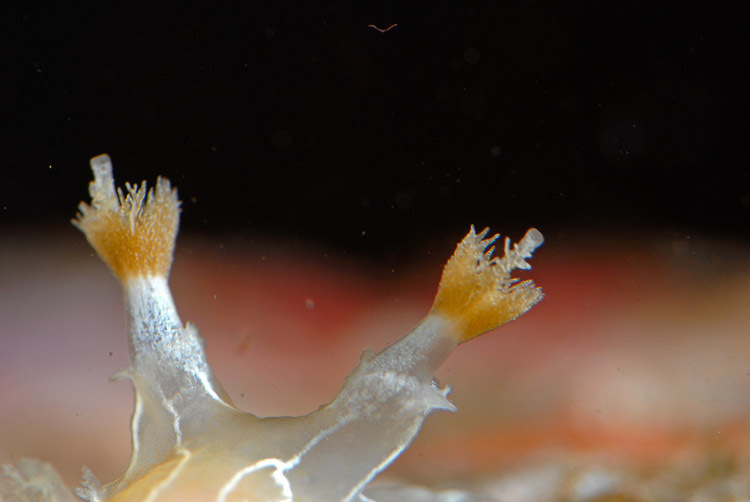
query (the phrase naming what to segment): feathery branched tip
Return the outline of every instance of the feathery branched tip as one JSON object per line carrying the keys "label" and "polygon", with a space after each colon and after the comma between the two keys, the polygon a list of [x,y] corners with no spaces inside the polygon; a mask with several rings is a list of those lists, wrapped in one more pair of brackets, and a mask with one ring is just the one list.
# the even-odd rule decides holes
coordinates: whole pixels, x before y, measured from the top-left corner
{"label": "feathery branched tip", "polygon": [[95,177],[88,187],[92,203],[80,202],[78,216],[71,222],[84,233],[90,244],[121,281],[138,276],[167,276],[171,267],[174,245],[179,223],[180,203],[178,199],[176,189],[172,189],[167,179],[159,177],[155,187],[148,190],[145,181],[139,186],[125,183],[126,194],[120,189],[115,190],[111,161],[108,155],[103,154],[91,159],[90,164]]}
{"label": "feathery branched tip", "polygon": [[492,257],[495,246],[489,247],[499,238],[498,234],[486,239],[488,228],[477,234],[472,226],[469,233],[458,245],[453,255],[445,266],[433,307],[432,312],[452,320],[458,325],[459,342],[465,342],[522,315],[542,299],[543,295],[531,280],[520,282],[509,275],[513,269],[531,269],[527,259],[532,256],[533,251],[544,242],[541,232],[534,228],[528,230],[522,240],[511,248],[509,237],[504,240],[504,257]]}

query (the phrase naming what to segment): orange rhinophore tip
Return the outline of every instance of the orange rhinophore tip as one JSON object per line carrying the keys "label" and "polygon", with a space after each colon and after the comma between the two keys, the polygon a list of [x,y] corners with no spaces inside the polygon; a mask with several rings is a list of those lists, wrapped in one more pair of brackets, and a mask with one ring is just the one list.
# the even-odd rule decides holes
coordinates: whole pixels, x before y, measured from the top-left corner
{"label": "orange rhinophore tip", "polygon": [[79,212],[73,222],[85,235],[88,241],[121,281],[138,276],[168,276],[172,261],[175,238],[178,230],[180,206],[176,190],[172,189],[167,179],[159,177],[155,187],[147,191],[145,180],[140,186],[126,183],[127,195],[120,189],[115,190],[111,161],[108,155],[103,154],[89,160],[95,179],[89,186],[89,192],[92,199],[90,205],[83,202],[79,205]]}
{"label": "orange rhinophore tip", "polygon": [[460,344],[518,317],[527,311],[543,298],[543,293],[530,280],[519,283],[509,275],[514,268],[531,269],[530,265],[525,261],[545,240],[537,229],[529,229],[521,241],[510,248],[510,239],[505,239],[503,258],[491,257],[495,247],[488,248],[500,235],[485,239],[489,228],[477,234],[472,226],[470,232],[459,244],[444,269],[432,309],[433,313],[452,320],[461,328],[457,331]]}

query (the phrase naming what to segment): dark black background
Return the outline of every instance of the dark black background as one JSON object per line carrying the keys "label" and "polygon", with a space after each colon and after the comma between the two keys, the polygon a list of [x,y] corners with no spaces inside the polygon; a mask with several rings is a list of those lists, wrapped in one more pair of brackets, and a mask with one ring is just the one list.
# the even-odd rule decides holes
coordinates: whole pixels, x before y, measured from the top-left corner
{"label": "dark black background", "polygon": [[[746,146],[750,65],[747,17],[726,7],[673,2],[401,2],[369,4],[333,1],[147,6],[121,2],[88,6],[21,7],[4,16],[10,41],[3,65],[3,156],[0,195],[0,224],[5,230],[36,224],[66,224],[79,200],[87,197],[88,157],[107,151],[113,158],[117,181],[138,181],[164,174],[178,186],[183,203],[183,232],[221,232],[322,242],[355,254],[379,253],[444,233],[459,238],[471,222],[517,236],[531,224],[548,235],[639,233],[668,236],[729,236],[747,241],[750,189]],[[367,26],[387,27],[399,23],[385,34]]]}

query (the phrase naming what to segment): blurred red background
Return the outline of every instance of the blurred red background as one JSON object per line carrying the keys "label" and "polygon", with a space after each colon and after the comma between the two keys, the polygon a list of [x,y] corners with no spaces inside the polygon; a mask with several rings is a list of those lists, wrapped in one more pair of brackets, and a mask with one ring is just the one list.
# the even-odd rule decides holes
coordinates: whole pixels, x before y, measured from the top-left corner
{"label": "blurred red background", "polygon": [[[750,268],[745,248],[726,242],[697,242],[691,238],[652,239],[647,236],[567,236],[562,246],[553,234],[532,259],[533,270],[518,275],[535,280],[547,297],[521,319],[459,347],[436,375],[442,384],[451,384],[458,413],[432,416],[413,446],[387,472],[391,475],[423,483],[487,476],[527,459],[593,454],[615,461],[658,463],[710,452],[747,457],[750,410],[750,308]],[[332,258],[323,248],[267,242],[240,245],[230,236],[211,240],[188,236],[179,238],[171,284],[182,320],[196,323],[205,339],[209,359],[218,377],[240,408],[261,416],[303,414],[332,399],[365,346],[378,350],[407,332],[428,311],[443,265],[454,249],[443,244],[463,236],[447,236],[439,242],[406,242],[422,260],[390,270],[353,259]],[[128,364],[122,303],[117,281],[75,232],[41,231],[2,236],[0,256],[0,459],[33,456],[53,463],[69,484],[77,484],[81,465],[86,464],[105,482],[116,478],[128,462],[132,392],[128,383],[106,381],[113,372]]]}

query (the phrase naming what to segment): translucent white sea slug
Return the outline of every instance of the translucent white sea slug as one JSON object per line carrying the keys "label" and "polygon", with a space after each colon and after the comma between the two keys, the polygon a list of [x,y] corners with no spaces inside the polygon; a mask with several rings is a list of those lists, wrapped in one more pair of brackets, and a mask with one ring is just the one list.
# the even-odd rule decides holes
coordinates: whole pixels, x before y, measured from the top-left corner
{"label": "translucent white sea slug", "polygon": [[[523,314],[542,298],[541,290],[530,281],[518,282],[509,275],[514,268],[530,269],[526,260],[543,241],[540,231],[531,228],[517,245],[505,238],[504,257],[493,259],[491,245],[498,236],[487,238],[488,230],[476,234],[473,226],[446,264],[432,309],[415,329],[377,354],[367,348],[332,402],[305,416],[260,418],[236,408],[212,373],[197,328],[180,320],[167,282],[178,226],[180,207],[176,191],[161,177],[148,192],[145,183],[116,191],[109,156],[101,155],[90,160],[95,179],[90,185],[91,204],[81,203],[75,224],[122,283],[126,302],[131,366],[115,375],[131,381],[135,389],[135,408],[132,419],[132,456],[123,477],[103,487],[85,467],[83,487],[76,489],[77,496],[90,501],[367,501],[366,485],[410,444],[428,415],[439,410],[456,411],[447,397],[449,388],[437,388],[432,375],[456,346]],[[0,500],[75,500],[48,464],[26,459],[15,465],[5,465],[0,472]]]}

